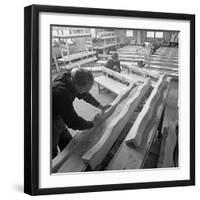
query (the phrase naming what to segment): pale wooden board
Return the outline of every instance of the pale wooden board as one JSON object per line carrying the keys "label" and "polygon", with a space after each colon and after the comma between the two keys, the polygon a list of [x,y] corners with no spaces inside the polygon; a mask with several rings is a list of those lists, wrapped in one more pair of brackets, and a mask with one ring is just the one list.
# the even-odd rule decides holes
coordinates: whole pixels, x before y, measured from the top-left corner
{"label": "pale wooden board", "polygon": [[[178,68],[178,63],[175,63],[170,61],[156,60],[151,60],[150,58],[149,62],[151,66],[151,64],[153,65],[157,65],[165,67]],[[125,61],[130,62],[134,64],[137,64],[139,60],[144,60],[142,59],[136,59],[123,57],[119,56],[119,60],[121,61]]]}
{"label": "pale wooden board", "polygon": [[125,74],[119,73],[117,72],[108,68],[104,67],[102,67],[102,72],[104,72],[104,73],[112,76],[115,77],[124,82],[130,82],[128,83],[135,81],[131,78],[126,76],[123,75]]}
{"label": "pale wooden board", "polygon": [[[117,117],[126,103],[128,98],[125,98],[124,100],[123,98],[119,105],[118,104],[112,114],[106,118],[107,119],[102,121],[92,130],[94,131],[89,131],[81,133],[76,137],[76,141],[78,141],[78,143],[76,144],[76,148],[72,151],[71,151],[69,156],[62,166],[60,167],[58,171],[59,173],[75,171],[73,170],[75,169],[79,172],[84,170],[87,166],[88,164],[84,162],[83,161],[81,158],[84,154],[86,152],[93,146],[97,143],[104,133],[106,128],[111,121]],[[131,90],[129,95],[134,93],[136,89],[133,88],[133,90]],[[72,161],[76,161],[72,163],[70,163]],[[65,165],[66,167],[66,168],[64,167]]]}
{"label": "pale wooden board", "polygon": [[87,58],[83,60],[72,63],[64,66],[59,67],[62,68],[67,69],[70,70],[68,69],[73,69],[74,67],[78,67],[85,64],[93,62],[94,62],[98,59],[95,57],[90,57],[92,58]]}
{"label": "pale wooden board", "polygon": [[93,48],[96,50],[100,50],[108,48],[122,44],[120,43],[112,43],[114,44],[110,44],[103,46],[94,46]]}
{"label": "pale wooden board", "polygon": [[129,89],[128,88],[126,85],[119,82],[111,78],[107,77],[103,75],[101,76],[99,76],[94,79],[95,82],[100,85],[112,92],[118,95],[125,90]]}
{"label": "pale wooden board", "polygon": [[117,138],[130,118],[132,114],[137,107],[142,98],[150,87],[150,79],[148,79],[144,84],[137,88],[136,94],[135,92],[132,96],[128,97],[128,100],[117,117],[110,122],[105,128],[105,131],[100,140],[90,149],[82,156],[82,159],[89,164],[92,169],[95,169],[103,160],[111,147],[114,143]]}
{"label": "pale wooden board", "polygon": [[114,36],[105,36],[97,38],[99,40],[107,40],[115,38],[118,38],[120,36],[116,36],[112,35]]}
{"label": "pale wooden board", "polygon": [[133,72],[133,73],[140,74],[143,76],[149,76],[155,79],[159,79],[160,77],[161,76],[157,73],[152,72],[149,70],[145,68],[140,68],[136,66],[130,64],[128,65],[127,63],[125,64],[127,68]]}
{"label": "pale wooden board", "polygon": [[53,38],[64,39],[73,38],[86,37],[91,37],[91,34],[89,33],[85,33],[83,34],[78,34],[64,35],[54,35]]}
{"label": "pale wooden board", "polygon": [[95,55],[97,53],[95,51],[89,52],[85,52],[87,51],[83,52],[75,53],[65,56],[64,56],[61,58],[56,60],[63,62],[66,62],[82,58],[89,56]]}
{"label": "pale wooden board", "polygon": [[106,170],[112,170],[133,169],[137,169],[142,168],[142,165],[146,155],[147,155],[158,127],[159,123],[164,107],[166,103],[166,99],[169,91],[169,86],[167,86],[162,90],[161,95],[159,101],[158,101],[154,111],[151,119],[146,127],[145,132],[144,130],[142,141],[140,146],[135,146],[131,144],[129,145],[126,144],[125,139],[116,153],[106,168]]}
{"label": "pale wooden board", "polygon": [[134,89],[136,86],[136,84],[135,83],[131,83],[127,90],[122,92],[121,94],[117,96],[113,102],[111,103],[111,107],[107,110],[106,111],[103,116],[103,120],[96,124],[92,129],[80,132],[75,135],[75,136],[66,148],[52,160],[52,172],[57,172],[58,170],[72,153],[76,150],[79,145],[80,147],[80,143],[85,141],[87,145],[87,142],[92,142],[89,140],[94,131],[95,134],[95,130],[113,113],[118,104],[129,95],[130,91]]}
{"label": "pale wooden board", "polygon": [[155,69],[163,71],[167,71],[178,72],[178,68],[164,67],[163,67],[156,65],[151,65],[146,69]]}
{"label": "pale wooden board", "polygon": [[169,129],[166,135],[164,135],[161,146],[160,154],[158,164],[158,168],[164,168],[171,167],[175,167],[174,164],[173,156],[175,147],[176,146],[177,138],[175,128],[175,123],[173,122],[171,122],[169,126]]}
{"label": "pale wooden board", "polygon": [[[178,59],[178,49],[176,48],[169,48],[164,50],[163,51],[163,52],[157,50],[154,54],[151,55],[151,57],[160,58],[168,58],[176,60]],[[122,48],[120,49],[119,50],[118,48],[117,53],[122,54],[132,55],[135,56],[133,55],[139,56],[143,56],[141,55],[134,50]],[[109,53],[113,53],[117,51],[112,51]],[[160,50],[162,48],[161,46]]]}
{"label": "pale wooden board", "polygon": [[154,108],[159,100],[161,92],[165,84],[166,76],[164,75],[162,76],[161,76],[153,90],[145,105],[142,110],[128,134],[125,141],[126,141],[127,144],[132,143],[136,146],[140,146],[142,140],[143,134],[147,125],[151,119],[152,116],[154,111]]}

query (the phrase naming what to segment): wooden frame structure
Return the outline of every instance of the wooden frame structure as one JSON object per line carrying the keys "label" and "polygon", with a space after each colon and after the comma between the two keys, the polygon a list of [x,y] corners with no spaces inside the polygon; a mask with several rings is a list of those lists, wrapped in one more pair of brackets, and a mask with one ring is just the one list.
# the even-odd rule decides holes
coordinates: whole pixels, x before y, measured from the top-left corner
{"label": "wooden frame structure", "polygon": [[[106,123],[105,131],[104,133],[98,142],[83,155],[82,158],[85,162],[89,164],[89,166],[93,169],[97,168],[97,167],[103,160],[111,147],[129,120],[134,111],[137,107],[142,98],[150,87],[150,79],[147,79],[142,85],[138,87],[134,93],[135,94],[130,94],[127,98],[126,104],[121,105],[121,111],[115,118],[110,121],[108,125]],[[102,126],[98,128],[102,129]]]}
{"label": "wooden frame structure", "polygon": [[[106,169],[109,170],[132,169],[136,169],[143,168],[145,162],[148,156],[151,145],[156,134],[158,129],[161,129],[162,125],[162,118],[166,102],[166,100],[169,90],[168,84],[164,83],[164,77],[161,77],[156,86],[155,86],[148,99],[141,111],[135,120],[125,139],[119,149],[116,153],[113,158],[110,162]],[[153,115],[145,117],[143,113],[147,113],[147,110],[151,110],[151,114],[153,111]],[[152,110],[150,105],[155,103],[155,99],[156,103]],[[160,90],[161,86],[164,89],[158,93],[155,92]],[[137,130],[136,127],[141,127]],[[143,123],[145,119],[145,124]],[[155,96],[156,93],[156,97]]]}
{"label": "wooden frame structure", "polygon": [[[93,51],[92,42],[90,41],[86,41],[85,44],[85,51],[83,51],[76,53],[70,54],[69,46],[67,40],[67,39],[76,38],[90,38],[91,41],[91,33],[77,33],[79,34],[60,35],[52,35],[52,39],[57,39],[60,41],[64,40],[65,41],[65,45],[64,47],[60,46],[55,48],[53,46],[52,49],[52,55],[54,62],[55,63],[57,72],[60,73],[60,70],[59,63],[63,63],[64,64],[63,68],[69,70],[73,69],[75,67],[79,67],[82,65],[93,62],[97,60],[95,51]],[[61,58],[57,57],[57,55],[56,50],[61,56]],[[64,27],[56,27],[61,29]],[[64,55],[64,52],[68,53],[66,54],[68,55]]]}
{"label": "wooden frame structure", "polygon": [[[121,42],[117,42],[118,35],[117,37],[114,33],[115,32],[109,32],[105,31],[105,32],[98,33],[99,37],[97,39],[103,42],[103,44],[102,45],[94,46],[94,51],[95,49],[98,53],[98,57],[102,57],[103,60],[105,60],[107,55],[108,54],[106,54],[109,49],[113,47],[120,47]],[[101,54],[98,52],[100,51],[102,50],[104,52]]]}

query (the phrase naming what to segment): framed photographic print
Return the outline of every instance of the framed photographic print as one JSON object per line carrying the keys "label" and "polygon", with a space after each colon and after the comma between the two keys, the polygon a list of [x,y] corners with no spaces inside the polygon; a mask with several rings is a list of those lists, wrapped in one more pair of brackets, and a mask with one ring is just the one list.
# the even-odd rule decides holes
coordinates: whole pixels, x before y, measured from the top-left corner
{"label": "framed photographic print", "polygon": [[33,195],[84,192],[133,189],[195,185],[195,16],[190,14],[184,14],[149,12],[73,7],[67,7],[36,5],[32,5],[25,8],[24,29],[25,41],[24,45],[25,49],[25,76],[24,163],[24,192]]}

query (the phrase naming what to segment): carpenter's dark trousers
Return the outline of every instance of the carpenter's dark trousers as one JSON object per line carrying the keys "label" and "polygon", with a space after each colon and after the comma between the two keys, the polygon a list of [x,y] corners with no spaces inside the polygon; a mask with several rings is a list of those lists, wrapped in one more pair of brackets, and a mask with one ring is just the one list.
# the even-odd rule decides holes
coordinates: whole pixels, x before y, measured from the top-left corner
{"label": "carpenter's dark trousers", "polygon": [[71,141],[72,137],[67,128],[65,124],[62,119],[63,118],[57,117],[56,116],[53,120],[53,124],[52,139],[52,160],[58,153],[58,147],[61,152],[64,148],[65,148],[70,141]]}

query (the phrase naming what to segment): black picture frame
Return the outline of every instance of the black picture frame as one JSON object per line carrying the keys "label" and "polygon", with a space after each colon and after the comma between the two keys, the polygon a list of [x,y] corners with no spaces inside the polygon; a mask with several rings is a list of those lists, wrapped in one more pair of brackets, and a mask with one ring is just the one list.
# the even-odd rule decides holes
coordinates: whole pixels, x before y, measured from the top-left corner
{"label": "black picture frame", "polygon": [[[139,11],[116,10],[92,8],[74,7],[51,6],[41,5],[32,5],[24,8],[24,14],[24,87],[24,164],[24,192],[31,195],[59,194],[64,193],[91,192],[99,191],[122,190],[132,189],[155,188],[181,186],[195,185],[195,15],[187,14],[182,14]],[[51,188],[39,188],[39,84],[39,15],[41,12],[58,13],[68,13],[85,14],[107,16],[137,17],[144,18],[180,20],[187,20],[190,24],[190,179],[185,180],[137,183],[119,184],[100,185],[73,187]]]}

